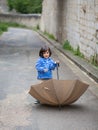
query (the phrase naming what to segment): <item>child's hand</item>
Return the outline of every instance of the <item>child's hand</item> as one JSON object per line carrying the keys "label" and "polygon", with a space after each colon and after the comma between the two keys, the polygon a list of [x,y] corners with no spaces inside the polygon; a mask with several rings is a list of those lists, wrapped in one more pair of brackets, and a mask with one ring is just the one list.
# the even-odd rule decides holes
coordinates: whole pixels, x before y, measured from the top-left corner
{"label": "child's hand", "polygon": [[47,72],[48,70],[49,69],[44,69],[44,72]]}
{"label": "child's hand", "polygon": [[56,61],[57,66],[59,67],[60,65],[59,61]]}

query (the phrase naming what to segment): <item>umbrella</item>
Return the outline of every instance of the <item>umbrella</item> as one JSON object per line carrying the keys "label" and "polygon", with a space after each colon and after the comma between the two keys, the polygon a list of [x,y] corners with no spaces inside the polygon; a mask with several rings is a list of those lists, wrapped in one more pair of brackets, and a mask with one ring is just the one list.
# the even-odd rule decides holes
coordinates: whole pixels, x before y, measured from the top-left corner
{"label": "umbrella", "polygon": [[35,98],[40,101],[41,104],[45,104],[55,106],[59,106],[68,105],[75,102],[75,101],[79,99],[82,94],[86,91],[89,85],[88,84],[81,81],[77,79],[75,80],[65,80],[49,79],[51,80],[47,80],[42,82],[38,84],[32,85],[30,89],[29,94]]}

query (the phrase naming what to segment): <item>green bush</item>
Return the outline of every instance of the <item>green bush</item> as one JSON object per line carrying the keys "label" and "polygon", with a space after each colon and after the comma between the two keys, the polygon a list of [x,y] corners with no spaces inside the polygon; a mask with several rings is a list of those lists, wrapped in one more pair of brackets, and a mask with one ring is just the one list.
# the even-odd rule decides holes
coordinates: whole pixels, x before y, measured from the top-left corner
{"label": "green bush", "polygon": [[7,28],[8,26],[2,23],[1,25],[0,23],[0,30],[5,31],[7,31]]}
{"label": "green bush", "polygon": [[6,31],[7,31],[8,27],[6,24],[2,23],[0,23],[0,34],[1,34]]}

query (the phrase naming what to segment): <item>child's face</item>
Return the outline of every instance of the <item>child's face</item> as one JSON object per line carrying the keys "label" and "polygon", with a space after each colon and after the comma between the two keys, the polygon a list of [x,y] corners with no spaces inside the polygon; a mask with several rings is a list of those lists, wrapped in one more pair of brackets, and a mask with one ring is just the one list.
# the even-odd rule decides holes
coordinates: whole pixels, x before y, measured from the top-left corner
{"label": "child's face", "polygon": [[49,54],[50,56],[48,49],[47,51],[43,53],[43,57],[45,58],[49,58]]}

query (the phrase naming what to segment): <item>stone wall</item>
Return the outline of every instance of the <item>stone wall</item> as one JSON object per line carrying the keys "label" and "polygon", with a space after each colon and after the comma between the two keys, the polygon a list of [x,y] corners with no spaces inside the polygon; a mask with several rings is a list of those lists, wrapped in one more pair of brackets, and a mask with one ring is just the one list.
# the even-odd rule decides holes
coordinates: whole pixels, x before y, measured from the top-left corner
{"label": "stone wall", "polygon": [[46,31],[54,35],[59,42],[62,43],[67,40],[68,40],[73,47],[73,48],[77,48],[79,45],[80,50],[85,56],[88,59],[92,58],[95,54],[98,54],[98,0],[51,0],[53,1],[48,0],[44,0],[43,3],[43,11],[41,21],[41,25],[40,23],[41,29],[42,31]]}
{"label": "stone wall", "polygon": [[37,14],[25,15],[27,14],[0,14],[0,21],[5,22],[13,22],[25,25],[29,27],[35,27],[40,24],[40,21],[41,15]]}
{"label": "stone wall", "polygon": [[26,14],[21,14],[17,13],[14,11],[9,12],[8,10],[7,1],[8,0],[0,0],[0,21],[5,22],[14,22],[25,25],[29,27],[34,27],[40,24],[40,20],[41,16],[40,14],[28,14],[30,15]]}
{"label": "stone wall", "polygon": [[57,0],[59,1],[55,0],[50,1],[48,0],[44,0],[43,3],[43,9],[42,14],[40,27],[43,32],[45,31],[51,33],[49,34],[53,34],[57,39],[58,40],[60,41],[61,39],[62,32],[61,34],[62,28],[61,24],[62,22],[62,16],[63,18],[62,13],[62,4],[63,0]]}
{"label": "stone wall", "polygon": [[57,11],[58,13],[57,8],[57,1],[53,0],[51,0],[53,1],[45,0],[43,2],[43,12],[42,10],[43,14],[41,18],[41,29],[42,31],[46,31],[52,34],[53,33],[56,37],[56,35],[57,21],[56,23],[57,19]]}

